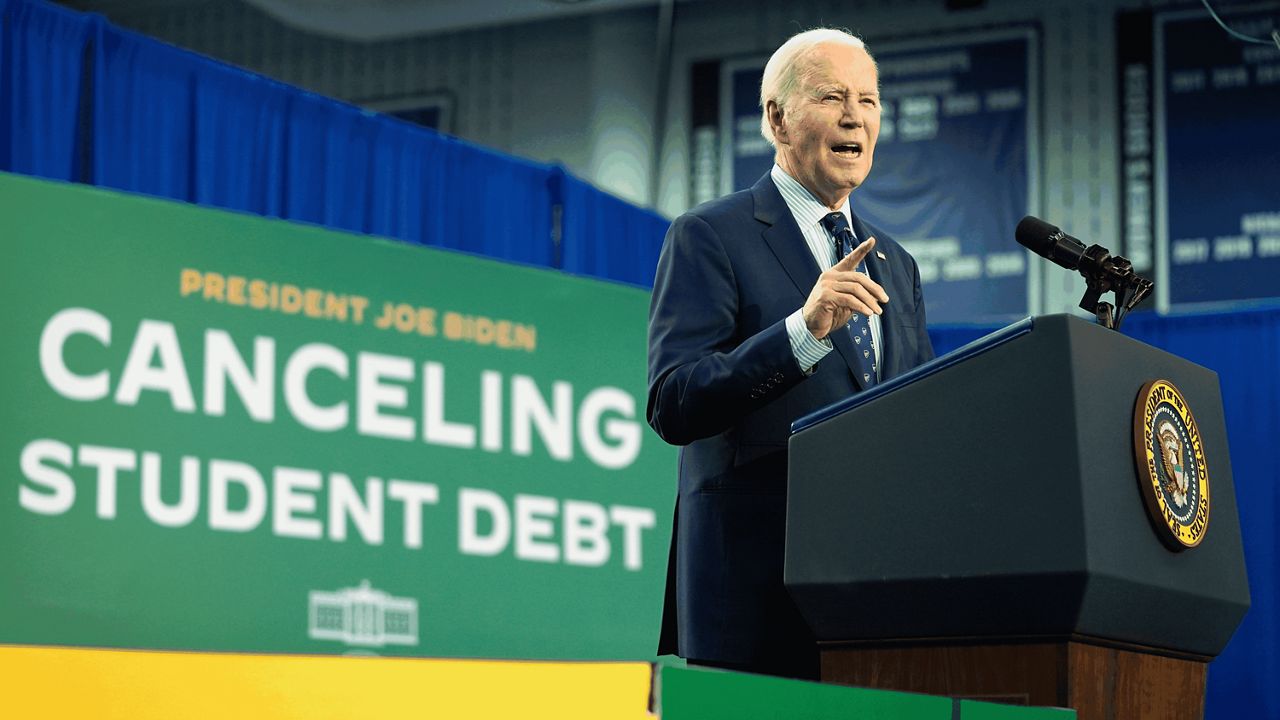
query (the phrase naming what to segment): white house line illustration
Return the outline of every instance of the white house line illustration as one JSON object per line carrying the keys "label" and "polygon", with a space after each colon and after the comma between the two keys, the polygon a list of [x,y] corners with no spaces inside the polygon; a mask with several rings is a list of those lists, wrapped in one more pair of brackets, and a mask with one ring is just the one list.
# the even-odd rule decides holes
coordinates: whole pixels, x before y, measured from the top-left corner
{"label": "white house line illustration", "polygon": [[418,604],[416,599],[396,597],[372,587],[366,578],[358,587],[343,588],[337,591],[309,591],[309,638],[319,640],[336,640],[352,646],[377,647],[388,645],[418,645]]}

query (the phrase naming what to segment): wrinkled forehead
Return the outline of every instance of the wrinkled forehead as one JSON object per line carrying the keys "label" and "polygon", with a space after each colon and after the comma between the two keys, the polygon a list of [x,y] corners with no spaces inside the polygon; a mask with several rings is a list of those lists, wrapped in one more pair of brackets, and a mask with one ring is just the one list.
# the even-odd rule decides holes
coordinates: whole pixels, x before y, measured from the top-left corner
{"label": "wrinkled forehead", "polygon": [[878,90],[878,71],[875,61],[865,49],[839,43],[824,43],[814,47],[795,60],[799,66],[797,74],[805,86],[811,88],[833,84],[849,86],[858,91]]}

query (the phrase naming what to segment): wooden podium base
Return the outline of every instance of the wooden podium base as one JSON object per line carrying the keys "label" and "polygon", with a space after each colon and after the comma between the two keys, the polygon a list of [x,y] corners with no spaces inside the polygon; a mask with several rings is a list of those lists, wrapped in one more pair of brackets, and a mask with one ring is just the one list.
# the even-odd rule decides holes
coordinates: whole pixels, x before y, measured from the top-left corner
{"label": "wooden podium base", "polygon": [[1164,720],[1202,720],[1208,662],[1072,641],[991,644],[944,643],[870,647],[820,643],[822,682],[836,684],[916,692],[1022,705],[1068,707],[1077,710],[1079,720],[1134,720],[1157,718]]}

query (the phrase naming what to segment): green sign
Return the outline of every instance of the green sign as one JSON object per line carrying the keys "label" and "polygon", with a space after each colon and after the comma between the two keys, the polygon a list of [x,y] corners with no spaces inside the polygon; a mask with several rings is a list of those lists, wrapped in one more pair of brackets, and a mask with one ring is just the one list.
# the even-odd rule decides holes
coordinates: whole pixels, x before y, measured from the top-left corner
{"label": "green sign", "polygon": [[1005,705],[912,693],[812,683],[773,677],[659,663],[655,668],[657,675],[654,693],[656,712],[663,720],[770,720],[777,718],[890,718],[894,720],[1076,720],[1076,711],[1068,709]]}
{"label": "green sign", "polygon": [[445,657],[604,658],[651,656],[656,642],[674,489],[674,454],[644,424],[646,294],[639,290],[467,256],[168,202],[0,174],[0,297],[5,309],[0,361],[0,487],[0,642],[304,653],[361,652]]}

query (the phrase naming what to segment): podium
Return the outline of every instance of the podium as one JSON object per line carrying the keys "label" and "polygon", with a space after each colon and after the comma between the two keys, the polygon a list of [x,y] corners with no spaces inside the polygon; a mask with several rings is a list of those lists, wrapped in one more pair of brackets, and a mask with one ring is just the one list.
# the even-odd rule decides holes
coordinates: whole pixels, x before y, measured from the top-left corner
{"label": "podium", "polygon": [[[784,581],[819,642],[823,682],[1077,709],[1081,719],[1202,718],[1207,665],[1226,645],[1250,605],[1220,390],[1216,373],[1073,316],[1055,315],[1025,320],[795,423],[791,436]],[[1159,463],[1161,440],[1143,436],[1139,393],[1158,378],[1179,390],[1198,438],[1180,466],[1172,460],[1168,476],[1195,486],[1203,474],[1207,514],[1196,546],[1180,544],[1155,507],[1142,451],[1149,448]],[[1189,489],[1169,510],[1186,515],[1197,491]]]}

